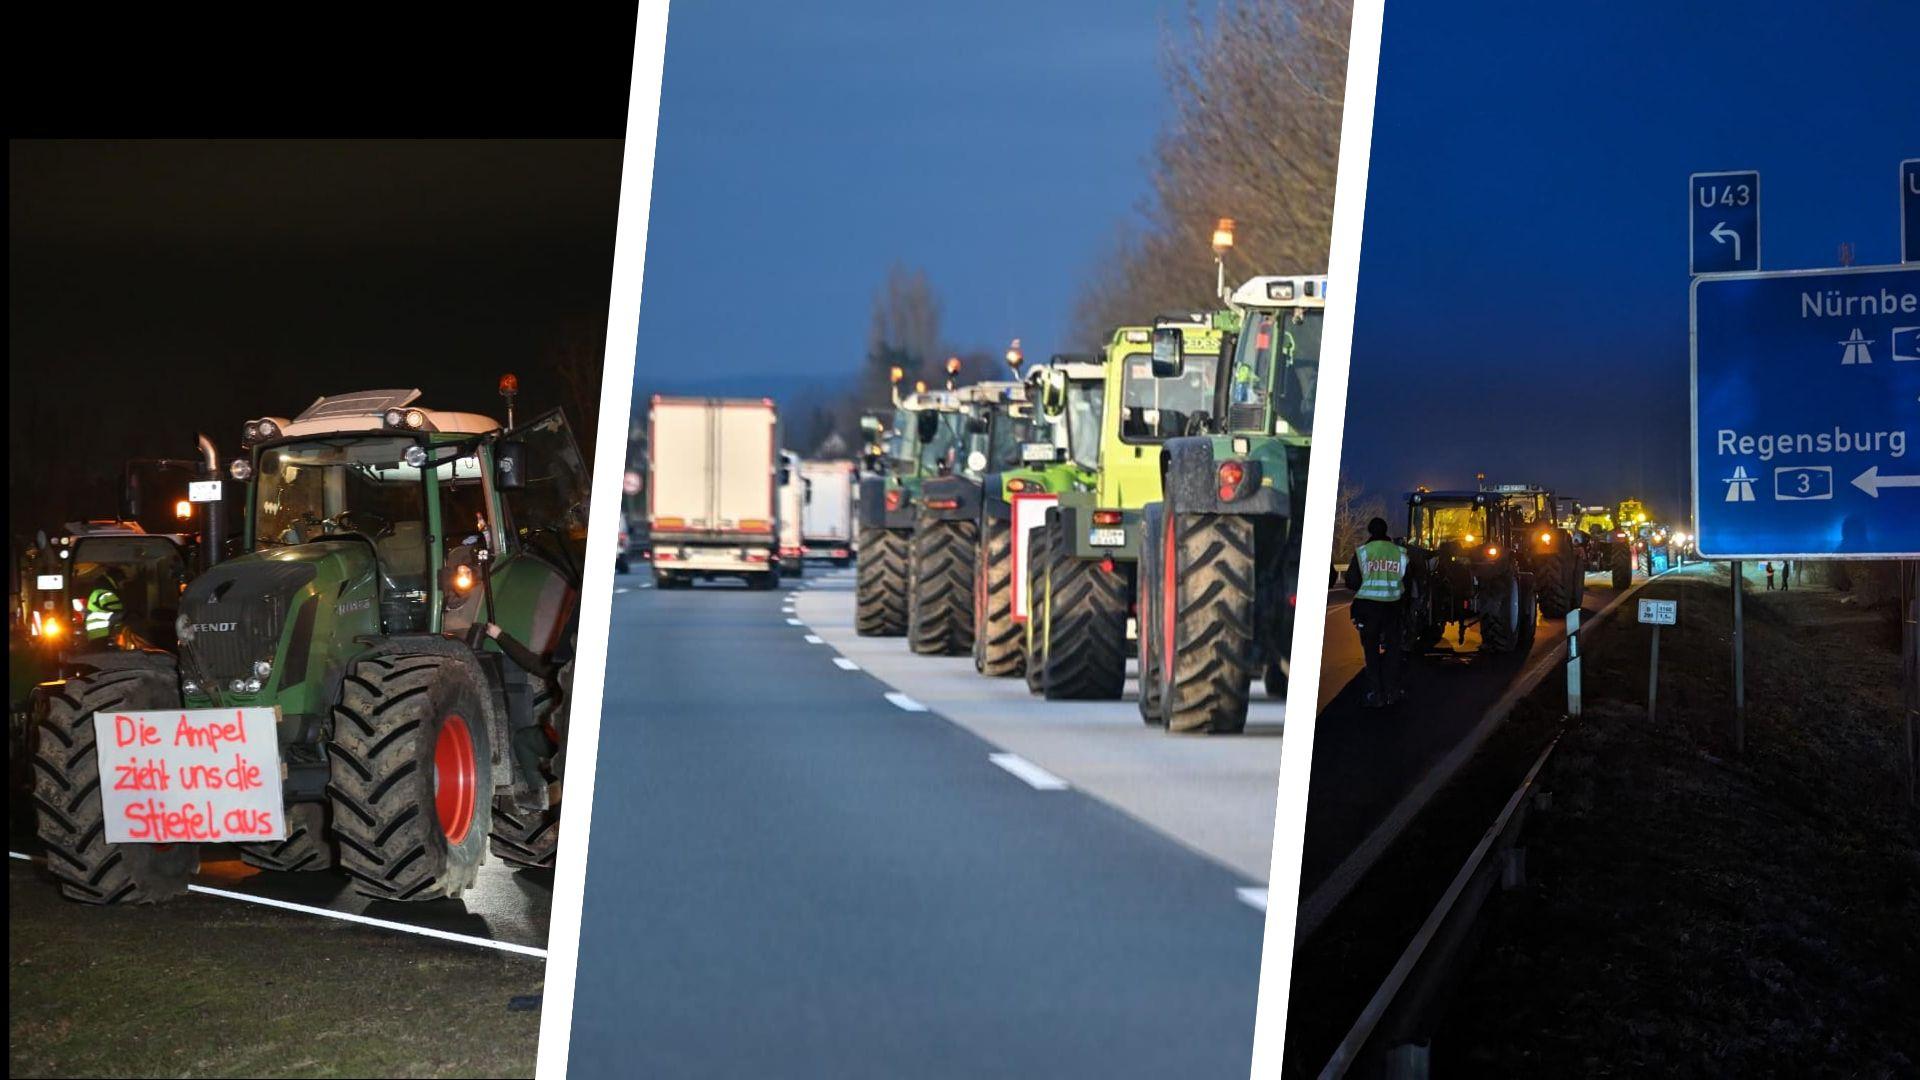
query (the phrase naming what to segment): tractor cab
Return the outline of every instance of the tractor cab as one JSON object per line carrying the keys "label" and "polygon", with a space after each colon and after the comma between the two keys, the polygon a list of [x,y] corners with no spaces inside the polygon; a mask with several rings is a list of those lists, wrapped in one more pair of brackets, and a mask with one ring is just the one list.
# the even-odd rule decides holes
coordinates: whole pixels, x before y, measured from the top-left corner
{"label": "tractor cab", "polygon": [[[1229,296],[1230,312],[1214,316],[1214,324],[1224,330],[1217,371],[1213,377],[1215,398],[1209,412],[1225,420],[1213,428],[1230,434],[1311,436],[1325,308],[1325,276],[1260,276],[1248,280]],[[1154,340],[1154,374],[1168,377],[1186,368],[1185,344],[1176,321],[1161,319],[1156,325]]]}
{"label": "tractor cab", "polygon": [[192,534],[147,532],[137,521],[109,519],[69,523],[57,538],[44,537],[23,555],[20,575],[23,624],[30,643],[53,657],[108,648],[173,648],[180,595],[191,574],[195,546]]}

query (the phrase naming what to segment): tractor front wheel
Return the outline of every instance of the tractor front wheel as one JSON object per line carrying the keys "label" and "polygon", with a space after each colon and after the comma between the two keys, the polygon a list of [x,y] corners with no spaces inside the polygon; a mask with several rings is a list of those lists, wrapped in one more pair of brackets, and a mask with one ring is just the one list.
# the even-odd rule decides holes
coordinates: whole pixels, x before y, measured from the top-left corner
{"label": "tractor front wheel", "polygon": [[326,805],[319,803],[299,803],[286,807],[286,838],[277,842],[239,845],[241,860],[260,869],[279,872],[307,872],[331,869],[335,862],[333,850],[328,840],[326,824]]}
{"label": "tractor front wheel", "polygon": [[1481,601],[1481,624],[1482,650],[1502,654],[1513,652],[1519,643],[1522,591],[1517,577],[1510,570],[1488,583]]}
{"label": "tractor front wheel", "polygon": [[1020,675],[1023,669],[1022,626],[1013,619],[1013,538],[1011,524],[988,518],[985,523],[982,540],[976,547],[974,654],[977,670],[986,675],[997,677]]}
{"label": "tractor front wheel", "polygon": [[488,731],[475,679],[458,658],[437,653],[388,653],[361,660],[346,677],[341,701],[333,710],[329,791],[333,832],[339,844],[340,864],[360,893],[381,899],[424,900],[458,896],[474,882],[487,846],[494,792]]}
{"label": "tractor front wheel", "polygon": [[1623,592],[1631,587],[1634,569],[1634,560],[1630,545],[1616,545],[1610,554],[1610,565],[1613,589],[1617,592]]}
{"label": "tractor front wheel", "polygon": [[1127,602],[1123,571],[1109,562],[1077,558],[1056,510],[1049,512],[1047,523],[1047,587],[1041,681],[1043,695],[1050,700],[1118,700],[1122,695],[1125,682]]}
{"label": "tractor front wheel", "polygon": [[557,848],[560,807],[556,804],[539,811],[526,811],[515,806],[511,797],[502,794],[493,801],[490,847],[493,854],[512,866],[531,869],[553,869]]}
{"label": "tractor front wheel", "polygon": [[46,853],[46,865],[67,898],[91,904],[150,903],[185,894],[190,875],[199,867],[198,844],[108,843],[105,838],[105,818],[95,739],[94,714],[179,708],[180,696],[174,674],[157,668],[108,669],[70,679],[48,698],[33,759],[37,831]]}
{"label": "tractor front wheel", "polygon": [[1166,721],[1161,702],[1161,681],[1159,657],[1159,595],[1162,585],[1162,531],[1164,527],[1164,504],[1151,504],[1144,510],[1138,577],[1136,586],[1137,630],[1138,707],[1143,722],[1151,726],[1164,726]]}

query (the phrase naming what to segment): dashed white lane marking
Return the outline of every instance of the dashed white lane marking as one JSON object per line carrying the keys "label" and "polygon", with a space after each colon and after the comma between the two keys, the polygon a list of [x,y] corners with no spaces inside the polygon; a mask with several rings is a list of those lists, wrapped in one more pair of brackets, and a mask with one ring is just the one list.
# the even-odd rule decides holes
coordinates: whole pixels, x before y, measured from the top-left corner
{"label": "dashed white lane marking", "polygon": [[1238,887],[1236,891],[1236,896],[1240,901],[1257,910],[1263,912],[1267,911],[1268,903],[1268,889],[1261,887]]}
{"label": "dashed white lane marking", "polygon": [[824,639],[816,634],[808,634],[804,636],[804,640],[809,644],[819,645],[824,643]]}
{"label": "dashed white lane marking", "polygon": [[905,694],[897,691],[885,693],[885,698],[900,709],[911,712],[923,712],[928,711],[927,707]]}
{"label": "dashed white lane marking", "polygon": [[1050,791],[1066,790],[1070,787],[1066,781],[1016,754],[1008,753],[989,754],[989,761],[1015,776],[1037,790]]}
{"label": "dashed white lane marking", "polygon": [[614,591],[616,595],[629,593],[629,592],[633,591],[630,587],[616,587]]}
{"label": "dashed white lane marking", "polygon": [[849,671],[856,671],[861,670],[857,663],[845,657],[837,656],[833,658],[833,663],[841,669]]}
{"label": "dashed white lane marking", "polygon": [[[537,947],[398,922],[196,884],[188,884],[188,890],[206,895],[405,933],[524,955],[544,960],[548,955],[545,949]],[[23,861],[33,861],[31,856],[9,850],[9,857]]]}
{"label": "dashed white lane marking", "polygon": [[786,618],[786,623],[791,626],[801,626],[805,625],[802,621],[797,618]]}

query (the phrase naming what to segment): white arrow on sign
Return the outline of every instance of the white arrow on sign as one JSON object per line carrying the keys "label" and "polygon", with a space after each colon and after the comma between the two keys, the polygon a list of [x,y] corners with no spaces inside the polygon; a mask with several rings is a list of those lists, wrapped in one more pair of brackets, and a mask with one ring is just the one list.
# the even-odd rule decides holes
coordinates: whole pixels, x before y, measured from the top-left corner
{"label": "white arrow on sign", "polygon": [[1741,260],[1741,253],[1740,234],[1736,231],[1727,228],[1726,223],[1723,221],[1716,224],[1709,235],[1718,242],[1724,244],[1731,240],[1734,251],[1733,257],[1736,263]]}
{"label": "white arrow on sign", "polygon": [[1920,488],[1920,474],[1897,476],[1880,476],[1877,465],[1870,467],[1851,482],[1872,497],[1877,498],[1881,488],[1908,487]]}

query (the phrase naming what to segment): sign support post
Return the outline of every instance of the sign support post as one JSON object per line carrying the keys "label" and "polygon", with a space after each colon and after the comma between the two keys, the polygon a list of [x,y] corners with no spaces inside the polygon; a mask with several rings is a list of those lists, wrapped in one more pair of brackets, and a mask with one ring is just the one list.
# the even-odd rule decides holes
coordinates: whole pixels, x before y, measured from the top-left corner
{"label": "sign support post", "polygon": [[1641,599],[1638,604],[1639,623],[1652,625],[1651,649],[1649,671],[1648,716],[1650,721],[1656,719],[1658,658],[1661,626],[1677,624],[1677,601],[1667,600]]}
{"label": "sign support post", "polygon": [[1901,591],[1903,631],[1903,667],[1905,696],[1906,770],[1909,805],[1920,803],[1920,560],[1904,560],[1901,564]]}
{"label": "sign support post", "polygon": [[1741,561],[1733,560],[1732,565],[1732,633],[1734,708],[1730,733],[1730,740],[1733,754],[1737,756],[1743,752],[1745,699],[1743,652],[1743,621],[1742,596],[1744,589],[1743,566]]}

